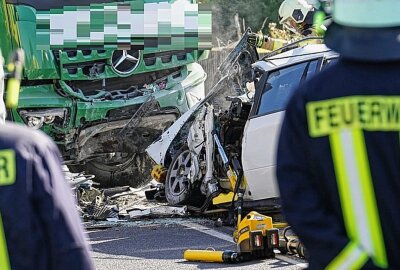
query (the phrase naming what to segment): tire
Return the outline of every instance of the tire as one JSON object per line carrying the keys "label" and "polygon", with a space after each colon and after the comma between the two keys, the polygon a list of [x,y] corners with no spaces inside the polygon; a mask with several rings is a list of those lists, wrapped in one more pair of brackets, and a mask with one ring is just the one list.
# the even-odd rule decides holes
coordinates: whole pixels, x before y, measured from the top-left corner
{"label": "tire", "polygon": [[168,203],[172,205],[183,205],[187,204],[197,206],[201,205],[204,201],[204,197],[200,191],[199,186],[193,185],[188,177],[190,171],[191,161],[191,157],[190,152],[187,146],[185,146],[180,150],[179,150],[173,159],[168,169],[165,184],[165,192],[166,198]]}
{"label": "tire", "polygon": [[103,187],[129,186],[134,187],[139,187],[145,184],[151,180],[150,172],[151,174],[152,163],[145,153],[140,154],[131,154],[125,157],[114,160],[107,160],[103,158],[98,158],[81,165],[69,165],[70,172],[81,172],[83,171],[87,174],[95,175],[94,182],[98,183]]}

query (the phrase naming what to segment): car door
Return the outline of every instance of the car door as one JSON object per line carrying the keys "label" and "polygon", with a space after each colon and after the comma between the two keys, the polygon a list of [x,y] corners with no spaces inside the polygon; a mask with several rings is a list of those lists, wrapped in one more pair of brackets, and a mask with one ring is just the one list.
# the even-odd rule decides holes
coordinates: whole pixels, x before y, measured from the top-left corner
{"label": "car door", "polygon": [[248,187],[246,194],[247,199],[258,200],[279,197],[278,190],[275,179],[276,151],[281,124],[284,116],[284,112],[287,103],[293,92],[301,82],[315,73],[320,70],[322,59],[314,59],[270,71],[264,74],[261,79],[256,91],[255,100],[249,119],[246,124],[242,146],[242,160],[244,172],[247,181]]}

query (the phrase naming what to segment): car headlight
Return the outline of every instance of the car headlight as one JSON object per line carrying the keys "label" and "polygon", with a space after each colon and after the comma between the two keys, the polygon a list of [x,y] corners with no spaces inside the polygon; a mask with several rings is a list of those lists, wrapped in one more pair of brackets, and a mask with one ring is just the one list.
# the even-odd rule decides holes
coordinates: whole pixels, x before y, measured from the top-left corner
{"label": "car headlight", "polygon": [[43,125],[44,124],[51,124],[55,122],[55,121],[60,122],[61,122],[63,126],[68,112],[67,108],[59,108],[55,109],[33,110],[23,110],[19,111],[20,114],[24,121],[25,121],[26,125],[34,129],[40,129]]}

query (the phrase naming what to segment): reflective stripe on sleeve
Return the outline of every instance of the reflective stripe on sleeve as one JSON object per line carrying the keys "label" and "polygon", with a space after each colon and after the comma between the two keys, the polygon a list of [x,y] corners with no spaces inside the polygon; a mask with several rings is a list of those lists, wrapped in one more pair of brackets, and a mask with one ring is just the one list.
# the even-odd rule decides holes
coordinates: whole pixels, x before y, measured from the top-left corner
{"label": "reflective stripe on sleeve", "polygon": [[340,270],[357,269],[361,269],[361,268],[368,260],[368,255],[364,252],[358,248],[357,244],[353,242],[350,242],[339,254],[326,268],[326,270]]}
{"label": "reflective stripe on sleeve", "polygon": [[346,230],[350,239],[360,246],[372,259],[375,265],[384,268],[388,266],[385,247],[372,180],[363,132],[361,129],[343,129],[342,131],[330,134],[330,138],[331,148],[338,188]]}
{"label": "reflective stripe on sleeve", "polygon": [[0,269],[3,270],[10,270],[10,264],[9,260],[8,253],[5,236],[4,233],[3,224],[1,214],[0,215]]}

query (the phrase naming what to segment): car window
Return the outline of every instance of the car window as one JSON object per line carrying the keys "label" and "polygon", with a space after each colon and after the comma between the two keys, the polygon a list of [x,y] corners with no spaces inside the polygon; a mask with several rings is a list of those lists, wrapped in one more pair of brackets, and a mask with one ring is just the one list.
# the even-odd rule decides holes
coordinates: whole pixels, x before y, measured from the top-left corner
{"label": "car window", "polygon": [[[310,62],[305,62],[300,64],[281,69],[270,73],[264,87],[258,109],[257,115],[261,115],[283,110],[285,109],[287,101],[288,101],[294,89],[298,86],[305,74],[305,70],[308,66]],[[306,73],[307,77],[312,75],[313,72],[315,72],[316,66],[313,68],[309,68],[310,74]],[[314,65],[314,61],[310,65]]]}
{"label": "car window", "polygon": [[326,59],[323,63],[322,69],[324,69],[338,62],[338,58],[334,58],[332,59]]}
{"label": "car window", "polygon": [[307,68],[306,79],[310,79],[312,76],[316,74],[318,65],[319,64],[319,60],[315,60],[311,62],[310,62],[309,66]]}

